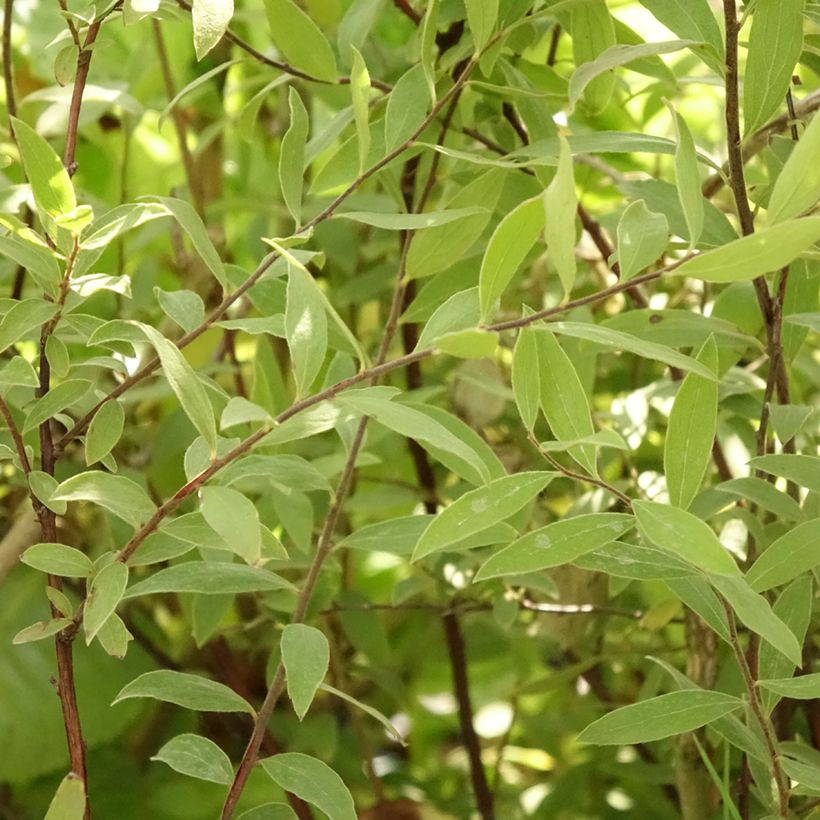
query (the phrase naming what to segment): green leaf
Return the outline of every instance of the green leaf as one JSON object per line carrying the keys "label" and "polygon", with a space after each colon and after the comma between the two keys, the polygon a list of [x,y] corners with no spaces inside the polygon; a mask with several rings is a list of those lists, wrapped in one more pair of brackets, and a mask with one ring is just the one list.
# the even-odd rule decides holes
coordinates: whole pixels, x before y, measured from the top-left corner
{"label": "green leaf", "polygon": [[710,7],[708,0],[640,0],[641,4],[645,7],[663,24],[671,31],[683,39],[706,42],[713,48],[714,56],[707,51],[699,52],[701,58],[719,74],[723,73],[723,58],[724,50],[723,37],[714,13]]}
{"label": "green leaf", "polygon": [[234,0],[193,0],[192,11],[194,45],[197,60],[201,60],[219,43],[231,20],[234,10]]}
{"label": "green leaf", "polygon": [[775,181],[768,205],[768,218],[773,223],[784,221],[799,215],[813,206],[820,197],[820,169],[816,160],[820,150],[820,117],[814,116],[799,140],[794,147]]}
{"label": "green leaf", "polygon": [[261,557],[261,536],[259,516],[255,505],[243,494],[227,487],[205,486],[200,491],[201,511],[206,521],[225,541],[232,550],[249,564],[255,564]]}
{"label": "green leaf", "polygon": [[[689,373],[682,382],[670,414],[664,450],[664,468],[671,504],[686,510],[700,489],[711,455],[717,422],[718,386],[716,380],[706,379],[695,373]],[[716,372],[718,367],[718,349],[712,335],[701,348],[697,358],[705,366]]]}
{"label": "green leaf", "polygon": [[575,255],[575,223],[577,204],[574,177],[573,162],[568,143],[564,137],[559,137],[560,151],[558,165],[555,175],[545,190],[543,200],[545,215],[544,235],[550,259],[558,274],[563,287],[565,297],[570,293],[574,284],[577,269]]}
{"label": "green leaf", "polygon": [[715,633],[728,643],[731,640],[726,612],[718,596],[706,580],[700,576],[692,576],[683,578],[664,579],[666,585],[674,595],[697,614]]}
{"label": "green leaf", "polygon": [[9,234],[0,237],[0,253],[27,269],[43,288],[52,293],[56,290],[63,275],[52,251],[45,246],[31,241],[26,241],[19,236]]}
{"label": "green leaf", "polygon": [[[550,376],[540,381],[540,404],[554,436],[560,440],[581,439],[594,433],[588,400],[573,363],[550,331],[540,327],[535,328],[539,372]],[[570,455],[591,474],[597,474],[595,447],[589,445],[579,445],[569,450]]]}
{"label": "green leaf", "polygon": [[549,472],[524,472],[496,479],[483,487],[467,492],[438,514],[423,533],[417,543],[411,560],[415,561],[434,552],[443,550],[470,535],[479,532],[496,523],[508,519],[521,509],[549,484],[556,474]]}
{"label": "green leaf", "polygon": [[340,777],[324,763],[317,759],[300,753],[283,753],[262,760],[261,765],[274,782],[286,791],[294,794],[313,805],[326,814],[330,820],[356,820],[356,814],[352,797]]}
{"label": "green leaf", "polygon": [[682,509],[654,502],[634,501],[633,507],[640,531],[647,540],[657,546],[681,557],[702,570],[730,575],[739,575],[740,571],[731,555],[721,544],[712,529],[703,521]]}
{"label": "green leaf", "polygon": [[369,111],[370,91],[370,77],[364,59],[358,50],[351,46],[353,57],[350,76],[351,99],[356,127],[359,162],[359,174],[365,169],[370,148]]}
{"label": "green leaf", "polygon": [[385,150],[389,153],[409,140],[422,123],[428,112],[430,101],[430,96],[424,70],[419,63],[410,68],[398,81],[389,96],[385,117]]}
{"label": "green leaf", "polygon": [[691,731],[707,724],[742,707],[743,703],[740,699],[721,692],[687,689],[662,695],[614,710],[587,726],[578,737],[578,742],[596,745],[624,745],[654,741]]}
{"label": "green leaf", "polygon": [[[598,56],[616,44],[616,39],[613,22],[604,0],[584,0],[571,7],[570,32],[572,37],[573,57],[575,64],[579,68],[585,64],[593,62]],[[593,116],[601,113],[609,104],[615,85],[615,73],[609,72],[596,77],[586,84],[584,90],[584,101],[589,114]]]}
{"label": "green leaf", "polygon": [[820,457],[800,454],[770,454],[751,459],[749,463],[752,468],[774,475],[782,477],[815,492],[820,492]]}
{"label": "green leaf", "polygon": [[618,258],[621,282],[630,279],[658,260],[663,254],[669,241],[669,226],[666,217],[662,214],[654,213],[649,210],[643,200],[637,200],[629,205],[623,212],[617,228]]}
{"label": "green leaf", "polygon": [[129,642],[133,640],[133,636],[128,630],[120,617],[116,613],[112,613],[105,621],[97,633],[97,639],[107,653],[111,656],[121,660],[126,656]]}
{"label": "green leaf", "polygon": [[280,645],[282,660],[285,669],[288,694],[298,717],[301,721],[307,712],[314,697],[328,670],[330,654],[329,644],[324,634],[318,629],[302,624],[289,624],[283,631]]}
{"label": "green leaf", "polygon": [[59,515],[65,515],[67,508],[66,501],[56,500],[53,497],[59,485],[54,477],[44,472],[36,470],[32,470],[28,475],[28,484],[33,495],[48,508]]}
{"label": "green leaf", "polygon": [[39,327],[53,317],[57,311],[57,305],[37,299],[28,299],[16,303],[7,311],[0,322],[0,352],[4,351],[35,328]]}
{"label": "green leaf", "polygon": [[0,371],[0,387],[24,386],[25,387],[37,387],[38,383],[38,377],[32,366],[27,360],[20,356],[13,356]]}
{"label": "green leaf", "polygon": [[439,12],[439,0],[429,0],[421,25],[420,59],[425,75],[432,103],[436,103],[436,78],[435,51],[437,28]]}
{"label": "green leaf", "polygon": [[293,810],[288,804],[280,803],[267,803],[244,812],[238,816],[238,820],[297,820],[297,816]]}
{"label": "green leaf", "polygon": [[212,454],[216,453],[217,441],[216,425],[213,409],[204,387],[196,373],[177,347],[154,328],[144,323],[134,322],[136,326],[140,328],[156,350],[165,376],[171,388],[179,400],[183,410],[207,443]]}
{"label": "green leaf", "polygon": [[88,391],[91,382],[85,380],[76,379],[63,382],[50,390],[43,396],[35,401],[28,412],[22,431],[24,435],[29,431],[37,429],[42,423],[51,418],[64,409],[80,400]]}
{"label": "green leaf", "polygon": [[763,124],[783,107],[783,101],[790,86],[792,75],[801,53],[803,42],[803,16],[804,0],[758,0],[754,7],[743,86],[744,131],[749,134]]}
{"label": "green leaf", "polygon": [[72,772],[62,780],[50,804],[44,820],[83,820],[85,815],[86,799],[83,781]]}
{"label": "green leaf", "polygon": [[319,689],[340,698],[362,710],[367,714],[379,721],[388,733],[397,742],[403,746],[408,746],[403,737],[389,719],[379,711],[346,693],[322,682]]}
{"label": "green leaf", "polygon": [[141,526],[157,509],[143,488],[129,478],[99,471],[87,471],[71,477],[62,482],[51,497],[58,501],[88,501],[101,506],[128,523],[136,527]]}
{"label": "green leaf", "polygon": [[615,541],[590,553],[587,553],[572,561],[575,565],[589,570],[606,573],[618,577],[639,580],[664,580],[691,577],[696,571],[689,563],[679,559],[665,550],[617,541]]}
{"label": "green leaf", "polygon": [[395,518],[361,527],[343,539],[339,544],[339,548],[359,549],[369,551],[382,551],[398,555],[410,555],[416,543],[435,517],[430,515],[410,515]]}
{"label": "green leaf", "polygon": [[176,736],[169,741],[150,759],[163,762],[179,773],[199,779],[229,786],[233,779],[233,768],[229,758],[222,749],[209,739],[195,734],[186,733]]}
{"label": "green leaf", "polygon": [[292,85],[289,92],[290,125],[281,142],[278,171],[282,195],[289,212],[294,217],[297,232],[301,225],[302,197],[305,160],[305,151],[309,130],[309,121],[307,111],[299,94]]}
{"label": "green leaf", "polygon": [[550,567],[566,564],[615,540],[634,526],[634,519],[631,515],[615,513],[597,513],[577,516],[558,521],[528,533],[488,559],[477,572],[474,581],[507,575],[534,572]]}
{"label": "green leaf", "polygon": [[769,409],[770,421],[777,436],[782,443],[788,442],[802,430],[813,412],[813,408],[805,405],[775,404],[769,403]]}
{"label": "green leaf", "polygon": [[474,359],[489,358],[494,355],[498,347],[498,337],[495,333],[477,329],[469,329],[461,331],[444,334],[436,341],[436,348],[441,352],[461,359]]}
{"label": "green leaf", "polygon": [[103,459],[110,453],[121,437],[123,432],[125,417],[123,406],[116,400],[109,400],[102,405],[93,417],[85,438],[85,456],[86,464],[90,465]]}
{"label": "green leaf", "polygon": [[202,324],[205,318],[205,307],[201,297],[192,291],[188,290],[166,291],[156,287],[154,291],[163,312],[184,330],[190,332]]}
{"label": "green leaf", "polygon": [[519,333],[513,353],[511,375],[512,386],[516,404],[523,423],[527,430],[531,432],[534,428],[538,414],[541,389],[537,342],[532,329],[524,327]]}
{"label": "green leaf", "polygon": [[759,686],[780,696],[789,698],[806,700],[820,698],[820,673],[813,673],[790,678],[763,680],[758,681]]}
{"label": "green leaf", "polygon": [[503,293],[539,236],[544,227],[544,217],[542,197],[535,197],[521,203],[515,208],[498,224],[489,241],[482,262],[479,277],[479,289],[482,319],[487,320],[495,308],[496,303]]}
{"label": "green leaf", "polygon": [[499,0],[465,0],[469,30],[472,35],[476,51],[480,51],[487,43],[493,33],[498,16],[499,6]]}
{"label": "green leaf", "polygon": [[820,563],[820,517],[805,522],[790,530],[771,544],[755,562],[746,575],[746,580],[754,591],[763,592],[777,586],[784,585],[805,572],[809,572]]}
{"label": "green leaf", "polygon": [[242,712],[254,715],[254,711],[250,704],[228,687],[215,681],[196,675],[169,670],[157,670],[142,674],[122,688],[113,701],[112,706],[131,698],[150,698],[175,704],[182,707],[196,711],[217,712]]}
{"label": "green leaf", "polygon": [[746,281],[782,268],[792,262],[820,238],[820,216],[816,216],[783,222],[734,241],[721,247],[701,253],[685,262],[674,271],[674,275],[682,275],[713,282]]}
{"label": "green leaf", "polygon": [[45,639],[54,635],[61,631],[74,622],[71,619],[66,617],[56,618],[47,621],[40,621],[22,629],[13,636],[11,643],[17,645],[33,642]]}
{"label": "green leaf", "polygon": [[70,178],[61,160],[46,140],[24,122],[11,116],[16,141],[19,148],[26,176],[31,186],[33,196],[38,209],[49,216],[54,217],[74,211],[77,206],[76,198]]}
{"label": "green leaf", "polygon": [[335,57],[330,45],[322,32],[312,19],[291,0],[264,0],[272,38],[278,49],[292,65],[318,79],[331,82],[336,80],[338,73]]}
{"label": "green leaf", "polygon": [[485,209],[478,207],[461,208],[417,213],[387,213],[352,211],[344,211],[336,213],[334,217],[347,219],[383,229],[404,231],[409,230],[417,231],[449,224],[466,218],[485,213]]}
{"label": "green leaf", "polygon": [[305,396],[323,364],[327,349],[327,320],[324,303],[320,295],[318,286],[312,276],[302,268],[290,265],[288,269],[288,277],[285,319],[285,332],[293,364],[298,396]]}
{"label": "green leaf", "polygon": [[709,579],[712,584],[729,603],[739,619],[743,623],[751,630],[759,635],[787,658],[797,665],[801,664],[802,652],[796,638],[786,624],[775,614],[766,598],[752,590],[742,576],[732,576],[712,574]]}
{"label": "green leaf", "polygon": [[101,569],[97,574],[93,576],[89,585],[84,609],[83,626],[86,638],[86,645],[90,644],[108,618],[113,613],[124,594],[128,581],[129,569],[125,564],[115,560]]}
{"label": "green leaf", "polygon": [[701,192],[697,153],[694,141],[685,120],[670,105],[670,110],[675,128],[677,144],[675,154],[675,171],[678,196],[686,223],[689,236],[689,249],[695,248],[702,234],[705,220],[705,200]]}
{"label": "green leaf", "polygon": [[769,481],[756,477],[742,477],[724,482],[714,488],[719,491],[727,493],[738,499],[751,501],[758,506],[788,521],[802,521],[805,516],[798,503],[787,494],[775,488]]}
{"label": "green leaf", "polygon": [[437,307],[424,326],[416,345],[416,350],[422,350],[432,346],[442,336],[449,333],[476,327],[480,322],[480,309],[478,287],[473,287],[453,294]]}
{"label": "green leaf", "polygon": [[269,413],[262,407],[239,396],[235,396],[228,402],[223,411],[220,420],[220,430],[224,430],[236,425],[260,422],[264,424],[271,424],[273,420]]}
{"label": "green leaf", "polygon": [[161,570],[150,577],[131,586],[124,595],[125,600],[143,595],[176,592],[183,592],[207,594],[246,593],[290,589],[291,585],[280,577],[266,570],[237,563],[192,561]]}
{"label": "green leaf", "polygon": [[78,578],[88,577],[94,571],[94,566],[90,559],[81,551],[61,543],[38,543],[25,550],[20,559],[25,564],[46,573],[63,577]]}

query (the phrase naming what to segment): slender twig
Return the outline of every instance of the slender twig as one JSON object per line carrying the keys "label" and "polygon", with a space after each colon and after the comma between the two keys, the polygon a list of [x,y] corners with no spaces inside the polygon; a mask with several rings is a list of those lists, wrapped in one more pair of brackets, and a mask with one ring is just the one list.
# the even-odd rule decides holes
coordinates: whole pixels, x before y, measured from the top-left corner
{"label": "slender twig", "polygon": [[85,89],[93,51],[91,47],[95,42],[101,26],[101,20],[96,20],[89,25],[84,42],[78,53],[77,64],[71,100],[69,108],[68,126],[66,134],[66,143],[64,157],[64,164],[69,175],[73,176],[77,169],[77,164],[75,159],[76,145],[83,94]]}
{"label": "slender twig", "polygon": [[31,473],[32,469],[21,433],[13,418],[10,408],[4,399],[0,396],[0,415],[2,415],[14,443],[23,471],[27,476]]}
{"label": "slender twig", "polygon": [[[4,0],[4,15],[2,35],[3,65],[4,81],[6,97],[6,107],[9,117],[16,117],[17,113],[13,68],[13,56],[11,44],[11,33],[13,18],[13,10],[14,0]],[[13,129],[10,123],[10,128],[13,135]]]}

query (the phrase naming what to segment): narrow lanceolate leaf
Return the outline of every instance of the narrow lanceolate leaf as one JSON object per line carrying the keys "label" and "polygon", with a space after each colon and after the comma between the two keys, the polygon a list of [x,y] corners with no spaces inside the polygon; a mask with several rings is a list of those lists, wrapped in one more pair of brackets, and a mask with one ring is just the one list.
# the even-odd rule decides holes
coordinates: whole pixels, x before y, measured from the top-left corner
{"label": "narrow lanceolate leaf", "polygon": [[759,680],[758,685],[763,688],[781,696],[794,699],[813,699],[820,698],[820,673],[813,673],[791,678]]}
{"label": "narrow lanceolate leaf", "polygon": [[640,0],[641,4],[645,7],[665,26],[681,38],[708,43],[714,51],[714,55],[702,51],[701,57],[719,73],[723,72],[722,60],[724,52],[723,38],[716,17],[707,0]]}
{"label": "narrow lanceolate leaf", "polygon": [[500,222],[489,241],[482,263],[479,276],[479,291],[482,317],[486,320],[491,316],[496,304],[537,239],[544,226],[544,213],[541,198],[537,197],[523,202],[512,211]]}
{"label": "narrow lanceolate leaf", "polygon": [[89,586],[84,610],[83,625],[86,637],[86,643],[90,644],[107,619],[111,615],[122,598],[127,585],[129,570],[125,564],[115,560],[103,568],[93,577]]}
{"label": "narrow lanceolate leaf", "polygon": [[234,12],[234,0],[193,0],[192,7],[192,14],[194,43],[197,60],[202,60],[207,53],[218,44],[229,24]]}
{"label": "narrow lanceolate leaf", "polygon": [[575,219],[577,204],[572,156],[566,139],[559,135],[560,153],[556,173],[544,193],[545,226],[544,233],[550,259],[557,271],[563,287],[565,297],[571,292],[576,274],[575,243]]}
{"label": "narrow lanceolate leaf", "polygon": [[475,581],[506,575],[535,572],[545,568],[568,563],[615,540],[634,526],[634,519],[631,515],[614,513],[600,513],[583,515],[555,522],[525,535],[487,560],[475,575]]}
{"label": "narrow lanceolate leaf", "polygon": [[141,526],[155,511],[155,506],[143,488],[129,478],[99,471],[87,471],[68,478],[57,487],[49,500],[64,501],[86,501],[99,505],[133,526]]}
{"label": "narrow lanceolate leaf", "polygon": [[[593,61],[606,50],[616,44],[614,25],[604,0],[584,0],[573,5],[571,11],[570,32],[572,37],[573,55],[576,68]],[[612,70],[596,77],[585,85],[583,98],[590,115],[599,114],[609,103],[615,86],[615,77]]]}
{"label": "narrow lanceolate leaf", "polygon": [[[711,452],[716,429],[718,398],[718,383],[690,372],[683,381],[676,397],[669,419],[664,451],[664,467],[670,500],[673,505],[686,509],[698,492],[711,457]],[[698,361],[716,372],[718,364],[718,350],[713,336],[709,336],[698,355]]]}
{"label": "narrow lanceolate leaf", "polygon": [[820,565],[820,518],[815,518],[792,529],[772,543],[755,562],[746,575],[746,580],[755,591],[760,592],[785,584],[802,574]]}
{"label": "narrow lanceolate leaf", "polygon": [[483,49],[493,32],[499,11],[499,0],[465,0],[469,29],[472,35],[476,50]]}
{"label": "narrow lanceolate leaf", "polygon": [[762,125],[781,109],[796,63],[800,57],[803,41],[803,16],[804,0],[758,0],[754,7],[744,79],[743,109],[745,132],[749,133]]}
{"label": "narrow lanceolate leaf", "polygon": [[85,457],[87,466],[100,461],[108,455],[119,440],[124,428],[124,411],[122,406],[117,400],[111,400],[104,403],[94,416],[88,429],[85,440]]}
{"label": "narrow lanceolate leaf", "polygon": [[820,217],[816,216],[783,222],[715,249],[699,254],[685,262],[675,270],[675,274],[715,282],[746,281],[782,268],[793,261],[820,238]]}
{"label": "narrow lanceolate leaf", "polygon": [[820,117],[814,116],[800,139],[796,144],[776,180],[769,200],[768,211],[769,220],[773,223],[780,222],[797,216],[811,208],[820,199],[820,164],[816,160],[820,152]]}
{"label": "narrow lanceolate leaf", "polygon": [[439,0],[429,0],[421,27],[421,33],[420,56],[432,103],[436,103],[436,88],[435,43],[439,10]]}
{"label": "narrow lanceolate leaf", "polygon": [[280,52],[284,55],[288,62],[315,78],[327,81],[336,80],[338,74],[335,58],[332,48],[319,27],[313,21],[293,0],[264,0],[272,38]]}
{"label": "narrow lanceolate leaf", "polygon": [[38,641],[51,637],[64,629],[74,622],[69,618],[64,617],[62,618],[56,618],[46,621],[37,622],[17,632],[12,639],[12,644],[17,645]]}
{"label": "narrow lanceolate leaf", "polygon": [[307,393],[323,364],[327,349],[327,319],[324,302],[321,297],[318,286],[312,276],[302,268],[291,265],[288,270],[288,279],[285,314],[285,332],[292,359],[298,395],[302,396]]}
{"label": "narrow lanceolate leaf", "polygon": [[443,550],[468,536],[481,531],[494,524],[509,518],[521,509],[546,487],[556,474],[549,472],[525,472],[496,479],[483,487],[467,492],[435,517],[419,539],[411,560],[416,560],[432,553]]}
{"label": "narrow lanceolate leaf", "polygon": [[165,376],[171,388],[179,400],[183,410],[207,443],[212,453],[216,453],[217,436],[214,412],[207,394],[195,371],[175,345],[164,337],[154,328],[146,324],[135,322],[154,347],[158,356]]}
{"label": "narrow lanceolate leaf", "polygon": [[129,698],[149,698],[172,703],[191,710],[211,712],[244,712],[253,715],[254,711],[250,704],[228,687],[215,681],[196,675],[169,670],[157,670],[143,674],[122,688],[112,703],[114,705]]}
{"label": "narrow lanceolate leaf", "polygon": [[654,213],[649,210],[643,200],[637,200],[629,205],[624,211],[617,227],[618,257],[621,282],[630,279],[658,260],[663,254],[669,242],[669,225],[666,217],[662,214]]}
{"label": "narrow lanceolate leaf", "polygon": [[359,51],[352,46],[353,59],[350,76],[351,98],[356,128],[359,162],[359,174],[366,166],[366,162],[370,148],[369,111],[370,87],[370,78],[365,61]]}
{"label": "narrow lanceolate leaf", "polygon": [[299,230],[301,223],[302,197],[305,159],[305,150],[309,129],[309,121],[307,111],[298,92],[292,85],[289,92],[290,125],[282,140],[279,161],[279,179],[284,201],[296,224],[296,230]]}
{"label": "narrow lanceolate leaf", "polygon": [[80,399],[87,393],[90,384],[87,380],[73,379],[60,384],[35,401],[28,413],[22,430],[24,434],[35,429],[45,421]]}
{"label": "narrow lanceolate leaf", "polygon": [[[538,328],[536,332],[536,340],[540,378],[540,404],[554,436],[559,440],[572,440],[586,438],[594,433],[588,399],[572,362],[549,330]],[[569,454],[583,467],[593,475],[597,473],[595,447],[591,445],[577,445],[568,450]]]}
{"label": "narrow lanceolate leaf", "polygon": [[704,199],[701,192],[697,155],[694,141],[685,120],[670,105],[677,141],[675,156],[675,170],[677,191],[689,234],[689,248],[695,248],[703,230],[705,217]]}
{"label": "narrow lanceolate leaf", "polygon": [[46,140],[24,122],[16,118],[12,118],[15,138],[20,150],[22,163],[38,209],[48,215],[54,217],[74,211],[77,205],[74,190],[69,176],[60,159]]}
{"label": "narrow lanceolate leaf", "polygon": [[513,353],[511,376],[512,385],[515,401],[522,420],[527,430],[532,431],[537,419],[540,397],[540,380],[538,360],[538,351],[534,331],[529,328],[523,328],[519,333]]}
{"label": "narrow lanceolate leaf", "polygon": [[163,762],[179,773],[199,779],[225,785],[230,784],[233,778],[233,768],[227,754],[211,740],[198,735],[187,733],[176,736],[166,743],[151,759]]}
{"label": "narrow lanceolate leaf", "polygon": [[784,478],[810,490],[820,493],[820,457],[800,454],[771,454],[751,459],[750,466],[755,469]]}
{"label": "narrow lanceolate leaf", "polygon": [[391,737],[402,746],[407,746],[405,739],[397,729],[384,714],[350,695],[327,684],[322,683],[319,688],[324,691],[335,696],[360,709],[381,723]]}
{"label": "narrow lanceolate leaf", "polygon": [[27,565],[44,572],[62,577],[81,578],[87,577],[93,572],[94,566],[90,559],[81,551],[61,543],[38,543],[28,548],[21,556],[20,560]]}
{"label": "narrow lanceolate leaf", "polygon": [[242,493],[226,487],[206,486],[200,492],[202,514],[208,524],[224,539],[228,546],[249,564],[253,564],[259,560],[261,553],[261,534],[259,516],[255,505]]}
{"label": "narrow lanceolate leaf", "polygon": [[723,482],[714,488],[719,491],[727,493],[738,499],[744,499],[752,502],[762,509],[769,511],[787,521],[799,522],[805,520],[805,515],[799,504],[789,495],[773,486],[770,482],[755,476],[747,476]]}
{"label": "narrow lanceolate leaf", "polygon": [[12,344],[53,317],[57,310],[57,305],[38,299],[28,299],[15,303],[5,314],[0,322],[0,352],[5,350]]}
{"label": "narrow lanceolate leaf", "polygon": [[315,806],[332,820],[356,820],[356,814],[352,797],[341,778],[325,764],[315,758],[299,753],[283,753],[262,760],[261,765],[274,782],[286,791],[294,794]]}
{"label": "narrow lanceolate leaf", "polygon": [[84,784],[82,780],[72,773],[66,776],[60,784],[50,804],[44,820],[83,820],[85,815],[86,799]]}
{"label": "narrow lanceolate leaf", "polygon": [[669,693],[618,709],[605,715],[588,726],[578,737],[579,742],[595,745],[622,745],[654,741],[691,731],[707,724],[743,706],[743,702],[737,698],[720,692],[689,689]]}
{"label": "narrow lanceolate leaf", "polygon": [[739,575],[739,570],[733,558],[721,544],[712,529],[703,521],[684,510],[655,502],[635,501],[633,507],[640,531],[647,540],[661,548],[678,555],[704,571],[734,575]]}
{"label": "narrow lanceolate leaf", "polygon": [[288,693],[299,720],[303,719],[308,710],[317,690],[324,679],[329,665],[329,645],[326,637],[320,630],[303,624],[289,624],[283,631],[280,646],[283,664],[285,669]]}
{"label": "narrow lanceolate leaf", "polygon": [[390,95],[385,116],[385,148],[389,152],[397,148],[410,138],[424,120],[430,105],[430,95],[423,67],[416,64],[399,79]]}
{"label": "narrow lanceolate leaf", "polygon": [[235,563],[192,561],[166,568],[148,578],[133,585],[125,594],[126,599],[143,595],[173,592],[177,593],[182,592],[217,595],[224,594],[271,591],[292,588],[289,583],[271,572],[258,568]]}

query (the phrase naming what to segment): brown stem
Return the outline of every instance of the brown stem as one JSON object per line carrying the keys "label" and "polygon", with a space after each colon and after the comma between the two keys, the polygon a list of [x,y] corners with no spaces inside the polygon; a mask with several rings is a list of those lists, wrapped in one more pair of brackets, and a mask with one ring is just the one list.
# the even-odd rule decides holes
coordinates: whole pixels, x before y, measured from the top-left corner
{"label": "brown stem", "polygon": [[419,25],[422,19],[422,17],[410,4],[408,0],[393,0],[393,5],[414,23],[414,24]]}
{"label": "brown stem", "polygon": [[78,54],[76,71],[69,111],[68,124],[64,157],[64,165],[69,175],[73,176],[77,169],[75,157],[77,137],[83,95],[87,79],[93,52],[91,47],[95,41],[100,29],[101,21],[93,21],[89,26],[85,40]]}
{"label": "brown stem", "polygon": [[550,67],[555,65],[558,47],[562,31],[561,24],[555,23],[552,30],[549,50],[546,63]]}
{"label": "brown stem", "polygon": [[24,473],[28,476],[32,469],[21,433],[13,418],[10,408],[4,399],[0,396],[0,413],[5,421],[15,446]]}
{"label": "brown stem", "polygon": [[467,671],[466,649],[458,618],[455,612],[450,611],[443,615],[442,620],[450,664],[461,730],[462,740],[468,756],[472,786],[477,804],[477,808],[482,820],[494,820],[495,815],[493,794],[489,787],[481,757],[481,745],[473,724],[473,716]]}
{"label": "brown stem", "polygon": [[[13,72],[13,56],[11,44],[11,33],[13,18],[13,10],[14,0],[4,0],[4,14],[2,36],[3,68],[6,97],[6,106],[9,117],[16,117],[17,111]],[[13,127],[9,123],[11,132],[13,136]]]}

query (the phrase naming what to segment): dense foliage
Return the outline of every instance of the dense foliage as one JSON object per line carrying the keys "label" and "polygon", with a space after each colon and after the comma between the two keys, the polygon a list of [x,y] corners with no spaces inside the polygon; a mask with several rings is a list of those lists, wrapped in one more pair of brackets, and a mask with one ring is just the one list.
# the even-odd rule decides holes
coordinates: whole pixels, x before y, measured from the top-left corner
{"label": "dense foliage", "polygon": [[820,3],[793,0],[559,0],[263,0],[175,0],[4,0],[5,109],[0,217],[0,739],[0,818],[27,818],[320,818],[780,818],[808,816],[820,803],[820,675],[813,612],[820,553],[820,304],[820,89]]}

